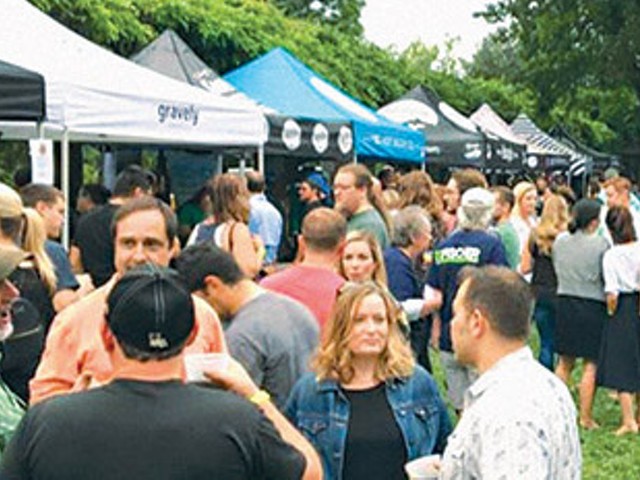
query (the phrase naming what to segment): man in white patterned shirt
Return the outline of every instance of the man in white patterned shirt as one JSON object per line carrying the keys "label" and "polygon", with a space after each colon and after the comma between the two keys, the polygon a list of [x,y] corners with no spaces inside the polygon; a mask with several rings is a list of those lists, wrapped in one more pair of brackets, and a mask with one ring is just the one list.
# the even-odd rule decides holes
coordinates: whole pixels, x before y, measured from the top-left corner
{"label": "man in white patterned shirt", "polygon": [[481,376],[466,392],[464,413],[454,432],[449,438],[441,466],[441,479],[537,479],[561,480],[581,478],[581,451],[577,429],[575,405],[565,385],[536,361],[526,343],[529,333],[532,299],[529,286],[515,273],[503,267],[491,267],[466,269],[462,273],[462,283],[453,305],[454,313],[451,328],[454,354],[459,362],[474,367]]}

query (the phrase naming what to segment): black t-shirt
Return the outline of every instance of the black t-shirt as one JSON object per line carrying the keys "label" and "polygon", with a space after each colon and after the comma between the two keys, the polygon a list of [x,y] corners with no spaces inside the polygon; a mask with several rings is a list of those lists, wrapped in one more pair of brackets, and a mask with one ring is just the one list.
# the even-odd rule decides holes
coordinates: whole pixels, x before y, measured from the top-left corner
{"label": "black t-shirt", "polygon": [[48,329],[55,315],[55,310],[53,305],[52,296],[46,285],[39,275],[35,267],[30,265],[27,266],[21,265],[8,276],[11,282],[16,286],[20,293],[20,297],[28,300],[38,311],[40,320],[45,329]]}
{"label": "black t-shirt", "polygon": [[552,257],[543,253],[535,241],[529,246],[533,261],[533,269],[531,282],[537,298],[545,297],[545,298],[555,296],[557,289],[557,278],[553,264]]}
{"label": "black t-shirt", "polygon": [[30,408],[4,454],[0,478],[20,479],[45,478],[52,480],[154,479],[207,480],[300,479],[305,467],[304,457],[280,437],[272,423],[252,404],[228,392],[170,381],[158,383],[118,380],[109,385],[86,392],[53,398]]}
{"label": "black t-shirt", "polygon": [[343,390],[350,403],[350,413],[344,459],[343,480],[406,480],[403,467],[406,462],[406,451],[402,434],[396,422],[385,394],[385,384],[383,383],[375,387],[364,390]]}
{"label": "black t-shirt", "polygon": [[10,389],[27,404],[29,400],[29,382],[34,376],[44,348],[45,330],[41,322],[39,313],[32,303],[24,298],[18,298],[11,307],[12,322],[14,326],[13,334],[0,344],[2,355],[0,362],[0,372],[3,380]]}
{"label": "black t-shirt", "polygon": [[81,260],[85,271],[90,274],[93,283],[97,288],[109,280],[115,271],[114,262],[114,249],[111,225],[115,213],[119,207],[118,205],[107,204],[93,210],[80,218],[73,243],[79,248],[81,255]]}

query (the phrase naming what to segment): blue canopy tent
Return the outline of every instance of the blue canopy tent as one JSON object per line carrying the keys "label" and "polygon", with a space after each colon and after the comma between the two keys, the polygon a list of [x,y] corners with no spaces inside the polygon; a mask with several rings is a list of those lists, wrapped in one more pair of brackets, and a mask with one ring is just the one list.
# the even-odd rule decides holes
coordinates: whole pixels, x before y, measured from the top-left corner
{"label": "blue canopy tent", "polygon": [[424,139],[422,133],[390,121],[338,89],[305,65],[283,48],[276,48],[264,55],[240,67],[224,76],[227,81],[240,91],[262,104],[283,114],[302,118],[332,121],[351,121],[355,138],[351,138],[349,129],[345,129],[342,138],[338,137],[338,144],[346,146],[353,142],[355,155],[359,158],[381,159],[422,163],[424,159],[423,155]]}

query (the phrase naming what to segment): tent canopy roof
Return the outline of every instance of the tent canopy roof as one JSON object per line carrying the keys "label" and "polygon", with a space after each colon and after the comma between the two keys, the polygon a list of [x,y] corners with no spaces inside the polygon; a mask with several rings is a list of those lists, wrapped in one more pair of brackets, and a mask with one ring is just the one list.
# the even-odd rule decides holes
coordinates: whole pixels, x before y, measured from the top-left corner
{"label": "tent canopy roof", "polygon": [[266,139],[266,122],[259,110],[240,106],[234,101],[202,91],[141,67],[89,41],[58,23],[24,0],[3,0],[0,22],[0,59],[40,73],[45,77],[48,122],[67,129],[70,139],[91,138],[100,141],[133,141],[147,143],[172,143],[218,145],[261,145]]}
{"label": "tent canopy roof", "polygon": [[361,103],[335,87],[301,62],[283,48],[277,48],[227,74],[224,78],[237,88],[259,102],[272,108],[283,114],[302,118],[352,122],[354,126],[355,142],[355,150],[358,155],[366,157],[385,158],[421,162],[424,139],[420,133],[386,119]]}
{"label": "tent canopy roof", "polygon": [[182,82],[196,86],[203,87],[219,78],[216,72],[194,53],[192,49],[172,29],[167,29],[139,52],[130,58],[134,62]]}
{"label": "tent canopy roof", "polygon": [[526,142],[514,134],[509,126],[488,104],[483,103],[476,111],[470,115],[470,119],[479,126],[489,132],[503,140],[521,146],[526,146]]}
{"label": "tent canopy roof", "polygon": [[44,78],[39,74],[6,62],[0,61],[0,119],[16,121],[42,121],[45,115],[45,89]]}
{"label": "tent canopy roof", "polygon": [[423,86],[417,86],[398,99],[382,107],[377,112],[397,122],[410,124],[418,127],[426,133],[428,143],[439,143],[480,142],[484,140],[484,136],[479,131],[477,126],[445,102],[430,88]]}
{"label": "tent canopy roof", "polygon": [[380,114],[395,121],[407,124],[421,131],[426,137],[427,145],[426,149],[428,161],[432,163],[439,163],[449,166],[467,166],[482,167],[486,166],[486,137],[473,122],[438,97],[434,91],[424,86],[417,86],[396,100],[378,110]]}
{"label": "tent canopy roof", "polygon": [[551,129],[550,134],[559,141],[565,144],[574,150],[591,157],[595,160],[615,162],[618,158],[616,155],[614,155],[598,151],[584,144],[570,135],[564,127],[560,125],[556,125]]}
{"label": "tent canopy roof", "polygon": [[520,113],[514,120],[510,126],[515,135],[527,142],[529,153],[537,155],[543,155],[567,157],[571,157],[575,155],[573,151],[553,138],[543,131],[524,113]]}
{"label": "tent canopy roof", "polygon": [[352,154],[350,142],[347,149],[341,148],[338,142],[341,133],[346,129],[351,137],[351,130],[346,121],[336,122],[320,122],[284,116],[272,109],[262,105],[240,92],[212,69],[172,30],[166,30],[131,59],[136,63],[178,80],[262,110],[269,123],[269,138],[265,146],[265,153],[272,155],[294,156],[308,158],[318,158],[347,160]]}

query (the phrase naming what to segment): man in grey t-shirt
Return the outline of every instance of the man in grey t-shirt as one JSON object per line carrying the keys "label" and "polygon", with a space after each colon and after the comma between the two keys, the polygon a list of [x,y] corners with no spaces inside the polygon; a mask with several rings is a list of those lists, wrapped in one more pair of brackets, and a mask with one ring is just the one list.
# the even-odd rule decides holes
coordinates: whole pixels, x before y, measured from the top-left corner
{"label": "man in grey t-shirt", "polygon": [[309,358],[319,343],[319,328],[314,316],[306,307],[292,299],[263,289],[250,279],[246,278],[231,255],[209,242],[188,247],[176,260],[176,267],[185,280],[190,290],[205,299],[228,324],[225,335],[230,354],[245,367],[257,385],[270,393],[278,407],[282,407],[286,401],[292,387],[299,377],[309,369]]}

